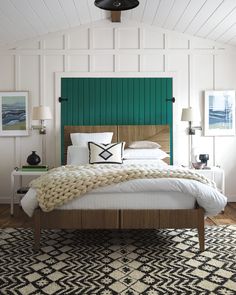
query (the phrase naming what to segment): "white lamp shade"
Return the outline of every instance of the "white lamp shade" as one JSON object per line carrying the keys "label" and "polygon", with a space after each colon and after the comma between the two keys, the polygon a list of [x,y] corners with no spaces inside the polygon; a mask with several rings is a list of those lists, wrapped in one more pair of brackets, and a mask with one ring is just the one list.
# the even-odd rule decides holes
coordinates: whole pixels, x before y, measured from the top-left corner
{"label": "white lamp shade", "polygon": [[34,120],[45,120],[52,119],[52,115],[49,107],[47,106],[36,106],[38,107],[33,107],[33,111],[32,118]]}
{"label": "white lamp shade", "polygon": [[193,110],[190,106],[190,108],[183,108],[182,111],[181,121],[194,121],[195,117],[195,115]]}

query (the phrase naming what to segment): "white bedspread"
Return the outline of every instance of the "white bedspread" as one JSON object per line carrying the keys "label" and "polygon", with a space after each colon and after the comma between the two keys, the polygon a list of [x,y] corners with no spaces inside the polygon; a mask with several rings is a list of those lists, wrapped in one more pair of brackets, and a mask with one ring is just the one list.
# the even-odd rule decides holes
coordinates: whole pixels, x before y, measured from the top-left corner
{"label": "white bedspread", "polygon": [[[176,192],[184,194],[186,198],[186,196],[192,196],[197,201],[199,205],[205,209],[206,215],[214,215],[218,214],[222,210],[223,210],[227,202],[227,198],[223,195],[216,189],[204,184],[194,180],[174,178],[161,178],[157,179],[140,179],[132,180],[125,182],[96,189],[90,192],[89,195],[102,194],[107,194],[111,195],[131,193],[135,198],[135,193],[149,193],[156,194],[157,199],[160,195],[160,192]],[[38,207],[38,204],[35,191],[31,188],[28,193],[24,196],[21,202],[23,210],[30,216],[32,216],[34,209]],[[121,209],[118,205],[117,203],[117,209]],[[133,209],[138,208],[135,205]],[[85,194],[82,198],[86,198]],[[152,208],[155,209],[161,209],[159,208]],[[131,207],[126,209],[132,209]]]}

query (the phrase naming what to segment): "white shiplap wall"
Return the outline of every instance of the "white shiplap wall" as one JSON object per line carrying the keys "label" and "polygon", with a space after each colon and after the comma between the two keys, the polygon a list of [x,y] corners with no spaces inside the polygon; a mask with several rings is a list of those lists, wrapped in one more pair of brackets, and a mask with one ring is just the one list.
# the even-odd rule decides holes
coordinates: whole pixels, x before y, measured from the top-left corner
{"label": "white shiplap wall", "polygon": [[[183,34],[158,29],[154,26],[125,22],[117,24],[106,21],[101,21],[59,33],[54,33],[37,40],[21,43],[15,49],[0,51],[0,90],[29,90],[30,96],[30,109],[34,106],[41,104],[49,105],[53,111],[54,120],[48,122],[48,132],[46,136],[46,161],[51,167],[58,165],[56,147],[58,116],[58,104],[56,94],[60,92],[55,81],[55,73],[70,72],[74,75],[98,76],[102,73],[111,76],[121,73],[128,75],[139,73],[144,76],[151,73],[155,76],[167,75],[168,72],[174,73],[174,88],[176,99],[174,106],[174,122],[175,126],[174,143],[175,164],[188,164],[188,147],[189,139],[185,132],[187,124],[180,121],[182,107],[191,105],[203,114],[203,91],[207,89],[236,89],[235,69],[236,65],[236,54],[235,49],[212,41],[191,37]],[[0,202],[6,202],[10,195],[10,172],[16,166],[22,165],[32,150],[36,150],[41,156],[42,152],[42,138],[37,131],[30,131],[30,137],[0,137],[0,173]],[[203,137],[199,133],[194,138],[194,145],[198,147],[200,152],[206,152],[210,154],[210,164],[216,164],[222,166],[226,173],[226,194],[232,199],[236,200],[236,184],[233,180],[236,173],[236,156],[234,152],[236,148],[236,137]]]}

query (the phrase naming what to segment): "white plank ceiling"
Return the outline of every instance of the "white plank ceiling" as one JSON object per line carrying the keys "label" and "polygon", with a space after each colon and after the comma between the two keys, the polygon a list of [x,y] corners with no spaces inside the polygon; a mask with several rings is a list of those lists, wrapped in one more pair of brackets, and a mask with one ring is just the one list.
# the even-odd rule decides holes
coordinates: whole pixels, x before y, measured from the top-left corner
{"label": "white plank ceiling", "polygon": [[[140,0],[140,5],[135,9],[126,12],[122,12],[122,16],[128,19],[149,24],[170,30],[176,31],[225,43],[236,46],[236,0]],[[18,41],[35,38],[48,33],[59,31],[106,18],[108,17],[108,13],[94,6],[94,0],[0,0],[0,46],[10,46]]]}

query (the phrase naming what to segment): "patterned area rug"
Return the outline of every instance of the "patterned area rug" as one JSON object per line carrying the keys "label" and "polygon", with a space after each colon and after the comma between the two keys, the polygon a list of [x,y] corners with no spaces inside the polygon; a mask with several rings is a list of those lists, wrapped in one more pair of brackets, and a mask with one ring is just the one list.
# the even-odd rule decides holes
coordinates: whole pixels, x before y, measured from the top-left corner
{"label": "patterned area rug", "polygon": [[44,230],[42,236],[42,249],[36,253],[32,249],[32,231],[28,229],[0,229],[0,295],[23,294],[74,294],[95,294],[108,295],[119,294],[126,295],[145,294],[149,295],[172,294],[213,294],[232,295],[236,294],[236,225],[234,226],[211,227],[206,228],[206,251],[200,254],[196,230],[167,230],[123,231],[82,231]]}

